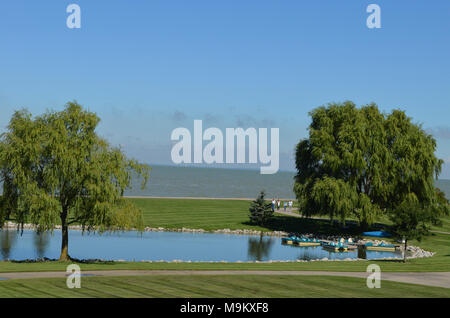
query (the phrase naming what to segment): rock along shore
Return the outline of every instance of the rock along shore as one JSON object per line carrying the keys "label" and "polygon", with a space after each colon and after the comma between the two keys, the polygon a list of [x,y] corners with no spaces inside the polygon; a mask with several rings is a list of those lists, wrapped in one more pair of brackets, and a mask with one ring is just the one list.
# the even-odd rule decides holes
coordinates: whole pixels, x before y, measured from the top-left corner
{"label": "rock along shore", "polygon": [[[250,230],[246,229],[242,230],[238,229],[239,230],[221,229],[215,230],[193,229],[182,227],[184,228],[174,228],[152,227],[145,227],[143,231],[150,232],[176,232],[199,233],[211,233],[226,234],[249,235],[260,235],[262,234],[266,236],[276,236],[280,237],[289,235],[289,233],[282,231],[269,231],[267,232],[254,230]],[[6,222],[3,228],[12,229],[18,229],[18,224],[11,222]],[[82,225],[70,225],[68,230],[83,230]],[[23,229],[28,230],[35,230],[36,226],[32,224],[24,224]],[[55,229],[60,230],[61,226],[56,224]],[[134,228],[129,231],[135,230]]]}

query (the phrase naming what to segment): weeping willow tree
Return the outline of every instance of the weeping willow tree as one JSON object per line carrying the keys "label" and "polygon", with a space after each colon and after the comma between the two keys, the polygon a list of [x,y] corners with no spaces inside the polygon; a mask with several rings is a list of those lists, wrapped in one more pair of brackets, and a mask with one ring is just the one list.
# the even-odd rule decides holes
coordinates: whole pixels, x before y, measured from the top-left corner
{"label": "weeping willow tree", "polygon": [[3,195],[0,202],[0,227],[8,220],[14,220],[22,231],[24,223],[31,223],[35,225],[38,232],[49,231],[61,224],[62,240],[60,260],[69,260],[68,246],[69,240],[68,226],[72,224],[81,224],[84,230],[96,230],[100,231],[136,228],[143,229],[142,212],[131,203],[123,199],[124,190],[130,185],[132,171],[143,177],[143,188],[148,180],[149,168],[127,158],[120,149],[112,147],[96,134],[95,130],[100,120],[96,114],[85,110],[75,102],[70,102],[62,112],[49,112],[34,118],[25,110],[14,112],[6,132],[0,136],[0,171],[3,183]]}
{"label": "weeping willow tree", "polygon": [[433,137],[425,132],[420,125],[415,124],[403,111],[395,110],[388,114],[381,113],[375,103],[358,108],[350,101],[342,103],[334,103],[314,109],[310,114],[312,121],[309,127],[309,137],[300,141],[296,148],[296,174],[294,188],[301,210],[305,216],[320,215],[327,215],[332,219],[338,219],[345,222],[345,218],[356,217],[362,227],[366,227],[382,214],[387,215],[398,208],[402,202],[413,197],[424,207],[441,209],[434,186],[434,179],[440,172],[443,161],[435,157],[436,142]]}

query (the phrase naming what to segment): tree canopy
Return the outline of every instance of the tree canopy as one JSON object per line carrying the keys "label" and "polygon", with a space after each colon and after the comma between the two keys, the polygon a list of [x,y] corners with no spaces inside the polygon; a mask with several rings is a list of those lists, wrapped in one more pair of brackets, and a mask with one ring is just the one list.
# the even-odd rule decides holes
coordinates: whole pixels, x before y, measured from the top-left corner
{"label": "tree canopy", "polygon": [[421,241],[423,236],[428,234],[430,229],[430,224],[439,225],[443,224],[439,218],[440,214],[429,206],[422,206],[413,195],[399,204],[395,211],[392,211],[389,216],[393,224],[391,227],[391,231],[397,239],[404,239],[404,261],[406,261],[407,241],[414,239]]}
{"label": "tree canopy", "polygon": [[435,157],[436,141],[401,110],[393,110],[390,114],[381,113],[374,103],[357,108],[353,102],[348,101],[343,103],[333,103],[315,109],[309,113],[312,119],[309,129],[309,137],[300,141],[296,148],[296,165],[297,171],[294,187],[301,211],[307,216],[316,215],[325,215],[344,221],[349,217],[356,217],[363,227],[373,223],[377,216],[395,211],[406,200],[414,200],[438,213],[448,211],[448,205],[444,208],[439,202],[434,186],[434,180],[440,172],[443,161]]}
{"label": "tree canopy", "polygon": [[249,214],[250,220],[250,221],[259,225],[265,225],[269,219],[273,217],[273,212],[271,203],[266,202],[265,199],[265,192],[261,191],[257,198],[253,201],[251,203],[249,208],[250,216]]}
{"label": "tree canopy", "polygon": [[61,260],[69,260],[68,247],[68,226],[75,223],[82,225],[83,229],[103,231],[134,228],[141,229],[143,225],[142,212],[129,202],[123,199],[124,190],[129,187],[133,171],[144,178],[142,186],[146,184],[149,174],[149,167],[127,158],[120,148],[111,147],[107,142],[96,134],[95,130],[100,120],[96,114],[85,110],[75,102],[69,102],[64,110],[59,112],[49,111],[41,116],[34,117],[26,110],[17,111],[13,114],[6,132],[0,136],[0,171],[3,184],[3,195],[0,202],[0,227],[7,220],[14,220],[23,229],[24,222],[35,224],[38,231],[52,230],[60,223],[62,230]]}

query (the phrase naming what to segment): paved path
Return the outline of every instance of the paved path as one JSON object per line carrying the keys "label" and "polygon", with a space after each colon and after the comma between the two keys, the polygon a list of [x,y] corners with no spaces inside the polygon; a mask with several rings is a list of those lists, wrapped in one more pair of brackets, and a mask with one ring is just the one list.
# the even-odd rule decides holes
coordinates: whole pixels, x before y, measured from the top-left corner
{"label": "paved path", "polygon": [[[165,270],[111,270],[109,271],[83,271],[81,276],[136,276],[159,275],[303,275],[310,276],[314,275],[327,276],[338,276],[362,278],[367,278],[369,274],[365,272],[343,272],[321,271],[263,271],[225,270],[221,271],[217,270]],[[381,279],[398,282],[440,287],[450,288],[450,272],[381,272]],[[66,277],[67,273],[63,271],[57,272],[26,272],[0,273],[0,280],[5,279],[23,279],[46,278],[62,278]]]}
{"label": "paved path", "polygon": [[283,208],[282,208],[278,210],[275,210],[275,213],[277,213],[290,216],[297,217],[301,218],[302,216],[298,213],[292,211],[297,211],[297,208],[292,208],[291,210],[287,209],[285,212]]}
{"label": "paved path", "polygon": [[442,234],[445,234],[450,235],[450,232],[439,231],[431,230],[430,232]]}

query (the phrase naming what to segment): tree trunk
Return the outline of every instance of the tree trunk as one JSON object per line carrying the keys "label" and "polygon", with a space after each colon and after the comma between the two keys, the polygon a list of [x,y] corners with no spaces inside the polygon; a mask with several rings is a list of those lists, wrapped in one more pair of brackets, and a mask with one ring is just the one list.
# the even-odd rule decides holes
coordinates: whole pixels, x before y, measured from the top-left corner
{"label": "tree trunk", "polygon": [[59,261],[69,261],[70,257],[68,253],[68,227],[66,219],[67,217],[67,211],[63,211],[61,215],[62,238],[61,251]]}
{"label": "tree trunk", "polygon": [[367,221],[366,220],[362,220],[361,222],[360,220],[360,230],[364,232],[368,230],[369,229],[369,225]]}
{"label": "tree trunk", "polygon": [[406,259],[407,247],[407,239],[405,239],[404,248],[404,257],[403,262],[406,263]]}

